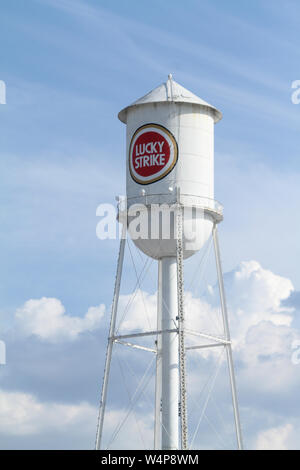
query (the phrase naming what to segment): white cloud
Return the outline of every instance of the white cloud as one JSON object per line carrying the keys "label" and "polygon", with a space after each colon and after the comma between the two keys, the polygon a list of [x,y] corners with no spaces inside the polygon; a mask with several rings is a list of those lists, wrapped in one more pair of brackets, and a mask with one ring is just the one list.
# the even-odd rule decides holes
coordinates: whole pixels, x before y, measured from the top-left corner
{"label": "white cloud", "polygon": [[293,340],[299,337],[299,332],[292,327],[294,309],[281,306],[283,301],[288,298],[294,289],[290,280],[265,269],[256,261],[243,262],[232,272],[226,275],[226,282],[230,319],[230,326],[236,358],[244,364],[239,376],[252,390],[276,393],[280,393],[296,382],[297,378],[294,367],[291,361],[291,347]]}
{"label": "white cloud", "polygon": [[[234,358],[242,364],[239,374],[239,381],[246,387],[254,392],[269,392],[273,394],[281,394],[297,383],[298,379],[291,358],[293,341],[300,337],[300,332],[291,326],[295,312],[293,308],[284,307],[282,302],[290,296],[294,289],[290,280],[265,269],[256,261],[247,261],[239,264],[236,269],[225,275],[226,293],[228,305],[230,329],[234,352]],[[211,295],[211,306],[208,300],[193,299],[190,305],[195,308],[193,323],[197,329],[208,331],[210,319],[219,315],[220,320],[218,287],[215,287]],[[188,315],[194,311],[192,307]],[[210,328],[214,327],[213,321]]]}
{"label": "white cloud", "polygon": [[126,414],[126,409],[112,409],[107,411],[105,418],[105,423],[103,445],[104,447],[109,445],[109,449],[152,449],[154,440],[154,424],[153,413],[146,413],[141,410],[137,411],[135,407],[135,411],[131,413],[125,421],[119,433],[115,433],[119,426],[123,421]]}
{"label": "white cloud", "polygon": [[[156,328],[157,316],[157,293],[150,294],[142,290],[138,289],[134,295],[121,295],[119,301],[120,329],[127,331],[143,330]],[[186,327],[195,330],[210,331],[214,325],[211,320],[213,316],[218,325],[220,335],[221,333],[221,325],[218,309],[214,309],[208,302],[202,299],[195,298],[191,292],[185,292]]]}
{"label": "white cloud", "polygon": [[290,327],[293,319],[293,308],[282,307],[282,302],[289,297],[294,289],[290,280],[286,278],[279,276],[270,271],[265,269],[256,261],[241,262],[238,267],[233,271],[226,275],[226,291],[228,302],[231,332],[234,343],[238,345],[239,348],[244,347],[247,334],[250,328],[263,322],[269,322],[273,325]]}
{"label": "white cloud", "polygon": [[[98,409],[86,402],[75,404],[39,401],[34,395],[28,393],[0,391],[0,435],[11,436],[11,438],[31,436],[39,436],[39,443],[44,442],[43,448],[48,448],[47,436],[57,434],[61,436],[77,436],[86,433],[91,436],[90,448],[93,449],[98,413]],[[103,444],[110,444],[110,448],[137,449],[152,448],[153,442],[153,415],[145,414],[142,410],[136,411],[128,416],[120,433],[114,433],[126,415],[126,409],[115,409],[107,410],[105,417],[105,423]],[[116,437],[111,441],[112,436]]]}
{"label": "white cloud", "polygon": [[[241,351],[245,350],[246,345],[251,350],[247,352],[248,357],[277,354],[284,350],[289,352],[290,343],[295,335],[291,326],[293,318],[294,308],[282,307],[282,302],[289,297],[294,289],[290,280],[265,269],[256,261],[241,262],[236,269],[226,275],[226,291],[230,321],[231,335],[235,349]],[[186,328],[212,334],[223,336],[223,327],[220,307],[218,287],[210,288],[210,296],[205,298],[195,298],[191,292],[185,292],[185,306]],[[119,309],[121,319],[126,310],[121,329],[128,331],[151,329],[156,328],[156,313],[157,305],[156,294],[152,295],[139,289],[134,296],[130,295],[120,296]]]}
{"label": "white cloud", "polygon": [[258,352],[262,357],[281,356],[287,351],[290,355],[290,351],[294,335],[294,330],[286,326],[275,325],[271,322],[262,321],[258,324],[249,328],[246,337],[245,347],[248,358],[248,362],[259,359]]}
{"label": "white cloud", "polygon": [[[225,275],[231,335],[233,342],[235,359],[241,363],[242,367],[239,373],[239,380],[253,391],[278,393],[297,384],[297,375],[291,360],[293,341],[300,337],[300,332],[292,326],[293,317],[295,312],[293,308],[283,307],[283,301],[288,298],[294,289],[291,281],[264,268],[256,261],[247,261],[239,264],[236,269]],[[222,336],[223,332],[221,310],[220,312],[218,287],[214,286],[208,297],[199,299],[190,292],[185,292],[185,303],[186,325],[189,329]],[[128,313],[124,321],[122,329],[131,330],[154,329],[156,321],[156,295],[151,295],[139,290],[132,300]],[[220,350],[215,348],[208,350],[196,350],[189,353],[207,358],[212,357],[218,358]],[[130,295],[120,297],[120,312],[123,312],[131,297]],[[204,342],[201,338],[189,336],[186,344],[200,344]]]}
{"label": "white cloud", "polygon": [[[283,397],[297,389],[299,382],[297,371],[291,360],[292,342],[300,336],[300,332],[293,327],[294,309],[283,307],[283,301],[289,297],[293,290],[293,285],[289,279],[279,276],[263,268],[257,261],[248,261],[240,264],[235,270],[225,275],[227,296],[230,319],[230,327],[234,341],[234,359],[239,366],[237,379],[243,402],[247,404],[248,393],[257,398],[256,404],[250,399],[251,407],[242,414],[245,433],[247,442],[247,418],[251,423],[251,416],[255,411],[260,417],[266,394],[270,399],[269,407],[251,432],[253,436],[258,426],[263,429],[266,423],[272,423],[274,427],[261,432],[256,439],[257,448],[270,446],[287,447],[295,431],[291,424],[281,428],[283,408],[273,407],[272,401],[284,404]],[[67,316],[60,300],[44,298],[36,300],[28,300],[16,313],[18,330],[24,335],[35,335],[47,341],[71,340],[77,338],[81,332],[94,330],[100,326],[105,309],[103,305],[90,308],[83,318]],[[134,331],[155,329],[156,321],[157,295],[138,290],[135,296],[129,295],[120,295],[119,308],[119,320],[123,317],[124,311],[128,310],[119,331]],[[186,319],[186,326],[191,329],[214,334],[222,334],[222,320],[218,299],[218,290],[215,285],[206,298],[195,298],[190,291],[185,293]],[[129,418],[130,426],[130,436],[123,430],[112,445],[118,448],[140,447],[151,446],[153,427],[150,418],[143,417],[140,408],[135,416]],[[11,413],[13,422],[20,418],[24,432],[35,432],[35,416],[40,408],[44,421],[50,420],[42,405],[32,395],[20,394],[16,397],[18,405]],[[215,362],[202,363],[201,372],[190,370],[188,374],[192,394],[198,395],[200,381],[204,381],[208,366],[214,368]],[[107,412],[105,435],[107,440],[125,411],[116,407]],[[73,413],[72,405],[61,410],[62,422],[67,424]],[[204,359],[219,356],[220,350],[215,347],[209,354],[203,355]],[[228,376],[222,372],[221,376],[224,386],[228,387]],[[4,396],[5,410],[14,401]],[[224,404],[230,395],[219,403],[227,410],[230,403]],[[74,410],[75,416],[81,416],[76,404]],[[9,420],[9,413],[4,414],[2,422]],[[59,411],[56,404],[51,404],[50,409]],[[201,338],[196,337],[194,341],[201,342]],[[115,400],[110,406],[117,405]]]}
{"label": "white cloud", "polygon": [[97,409],[89,404],[85,402],[77,404],[65,404],[39,401],[34,395],[20,392],[14,392],[0,391],[0,433],[6,435],[19,436],[32,435],[49,432],[57,431],[60,433],[65,433],[70,430],[80,426],[82,431],[91,426],[96,427]]}
{"label": "white cloud", "polygon": [[33,299],[26,301],[24,305],[16,311],[15,315],[17,331],[25,336],[33,335],[38,337],[43,340],[54,342],[76,339],[80,333],[87,331],[92,331],[99,328],[103,316],[105,311],[105,306],[102,304],[96,307],[90,307],[84,317],[80,317],[70,316],[65,313],[65,309],[60,300],[53,298],[48,298],[44,297],[40,299]]}
{"label": "white cloud", "polygon": [[300,332],[290,327],[272,324],[271,322],[262,322],[250,328],[246,336],[244,345],[237,352],[235,357],[239,359],[243,364],[243,368],[240,372],[240,379],[248,389],[255,393],[264,392],[269,393],[271,397],[287,394],[299,381],[297,371],[292,361],[292,344],[295,338],[300,337]]}
{"label": "white cloud", "polygon": [[289,439],[293,433],[294,429],[293,425],[288,423],[282,426],[271,428],[267,430],[260,432],[257,438],[255,448],[257,450],[288,450],[289,446]]}
{"label": "white cloud", "polygon": [[[242,262],[235,270],[226,275],[226,293],[229,315],[231,336],[236,350],[244,351],[247,346],[246,356],[256,355],[254,356],[278,354],[283,351],[288,351],[293,337],[293,330],[291,326],[293,318],[294,308],[282,307],[282,302],[289,297],[294,288],[289,279],[279,276],[264,268],[256,261]],[[196,298],[189,292],[185,292],[186,326],[191,329],[219,335],[223,335],[223,330],[218,287],[209,289],[210,296],[203,299]]]}
{"label": "white cloud", "polygon": [[121,295],[119,301],[119,314],[120,328],[122,331],[151,330],[156,329],[156,324],[157,298],[156,294],[151,295],[142,290],[138,289],[135,294]]}
{"label": "white cloud", "polygon": [[[259,331],[263,334],[263,326],[269,322],[274,326],[291,327],[293,309],[281,306],[282,301],[289,297],[294,288],[291,281],[262,268],[258,262],[254,261],[243,262],[232,272],[228,274],[226,283],[232,338],[239,348],[243,348],[246,342],[251,345],[251,336],[247,338],[251,329],[252,338],[255,333],[252,328],[261,324]],[[99,328],[106,307],[102,304],[96,307],[90,307],[84,317],[78,317],[67,315],[64,307],[59,299],[44,297],[40,299],[29,299],[22,307],[18,308],[15,315],[17,329],[24,335],[35,335],[42,339],[50,341],[69,340],[76,339],[81,332],[92,331]],[[123,319],[121,323],[121,331],[133,331],[145,329],[155,329],[156,323],[157,296],[138,289],[135,295],[121,295],[119,301],[119,320]],[[220,311],[218,304],[218,290],[215,286],[210,299],[203,299],[195,298],[190,291],[185,293],[186,318],[186,328],[222,335],[222,323]],[[270,337],[270,331],[280,331],[266,328],[269,343],[275,345]],[[287,336],[287,330],[283,328],[280,335],[282,344],[283,336]]]}

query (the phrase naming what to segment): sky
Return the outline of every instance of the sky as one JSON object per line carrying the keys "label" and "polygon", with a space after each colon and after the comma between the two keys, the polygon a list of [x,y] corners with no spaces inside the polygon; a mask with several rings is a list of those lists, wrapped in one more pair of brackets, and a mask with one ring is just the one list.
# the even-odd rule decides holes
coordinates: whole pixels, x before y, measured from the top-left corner
{"label": "sky", "polygon": [[[0,80],[6,84],[6,104],[0,104],[0,188],[1,200],[0,339],[6,343],[7,361],[0,368],[0,448],[93,448],[118,248],[118,240],[98,240],[96,208],[102,203],[115,204],[115,195],[125,194],[125,126],[117,118],[118,111],[165,81],[170,72],[178,83],[223,111],[223,119],[215,127],[215,198],[224,205],[224,220],[219,228],[223,264],[232,332],[244,438],[246,448],[299,448],[300,419],[297,398],[300,382],[300,367],[293,358],[300,335],[299,309],[300,305],[299,230],[298,212],[300,164],[299,157],[300,106],[292,102],[292,82],[300,79],[299,66],[300,44],[298,20],[300,7],[297,1],[269,0],[222,0],[152,1],[148,3],[134,0],[12,0],[1,5],[0,26],[1,61]],[[189,359],[191,439],[198,448],[232,448],[234,444],[230,398],[228,387],[224,357],[197,354]],[[149,365],[149,382],[138,403],[134,416],[130,416],[110,445],[124,448],[128,446],[152,448],[154,365],[147,354],[121,350],[113,365],[105,435],[107,445],[126,409],[135,387]],[[200,311],[217,318],[219,313],[211,253],[207,270],[198,287],[190,280],[201,256],[187,265],[186,302],[190,305],[189,314]],[[123,329],[141,328],[155,319],[156,271],[153,263],[122,325]],[[192,411],[198,400],[197,388],[220,367],[214,388],[214,401],[209,402],[198,429]],[[125,308],[135,284],[135,274],[128,249],[124,267],[125,277],[121,291],[120,312]],[[116,392],[128,367],[133,378],[121,396]],[[195,313],[200,328],[214,328]],[[139,310],[147,310],[147,318],[139,319]]]}

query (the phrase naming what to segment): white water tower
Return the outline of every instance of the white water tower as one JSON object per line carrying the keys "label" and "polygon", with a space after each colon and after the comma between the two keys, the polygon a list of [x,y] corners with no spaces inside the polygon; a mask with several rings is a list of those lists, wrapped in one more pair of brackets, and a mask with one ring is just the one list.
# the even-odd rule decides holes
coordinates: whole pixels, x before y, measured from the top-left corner
{"label": "white water tower", "polygon": [[[227,356],[233,404],[238,449],[242,449],[242,441],[224,289],[216,225],[222,220],[222,206],[214,200],[214,125],[223,117],[218,110],[175,82],[170,74],[167,81],[120,112],[119,119],[126,124],[127,145],[126,156],[127,191],[127,205],[120,215],[123,221],[123,235],[127,230],[138,248],[149,257],[158,260],[158,288],[157,331],[141,333],[137,336],[153,334],[157,337],[156,397],[155,402],[155,448],[165,450],[188,449],[187,408],[186,400],[185,357],[186,350],[185,343],[183,265],[185,259],[200,250],[211,235],[213,236],[224,329],[224,338],[211,338],[216,344],[225,347]],[[110,364],[114,341],[121,339],[115,336],[115,327],[125,245],[125,236],[120,243],[120,248],[102,392],[96,443],[96,448],[100,448],[103,428]],[[137,234],[133,229],[137,213],[142,230]]]}

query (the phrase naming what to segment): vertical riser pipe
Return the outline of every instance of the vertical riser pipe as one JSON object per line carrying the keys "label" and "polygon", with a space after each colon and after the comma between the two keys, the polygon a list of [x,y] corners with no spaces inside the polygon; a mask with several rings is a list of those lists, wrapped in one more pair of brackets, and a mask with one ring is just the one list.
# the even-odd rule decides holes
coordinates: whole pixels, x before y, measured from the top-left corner
{"label": "vertical riser pipe", "polygon": [[[162,376],[161,380],[162,386],[162,450],[174,450],[179,448],[179,422],[178,413],[179,391],[179,374],[178,351],[178,333],[162,333],[162,350],[161,361],[162,365],[161,370]],[[161,308],[162,316],[162,330],[174,329],[177,324],[176,318],[178,314],[177,272],[177,266],[176,257],[167,257],[161,259],[161,282],[162,296],[161,294],[162,304]]]}

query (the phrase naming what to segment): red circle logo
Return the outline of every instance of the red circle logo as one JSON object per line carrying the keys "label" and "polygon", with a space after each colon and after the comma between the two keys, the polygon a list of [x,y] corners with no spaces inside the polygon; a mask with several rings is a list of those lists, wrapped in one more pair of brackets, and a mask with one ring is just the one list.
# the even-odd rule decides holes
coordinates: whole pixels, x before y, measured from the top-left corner
{"label": "red circle logo", "polygon": [[132,178],[139,184],[148,184],[160,180],[170,172],[176,164],[178,155],[177,144],[173,135],[165,128],[156,124],[148,124],[138,129],[133,136],[131,141],[129,153],[129,167]]}

